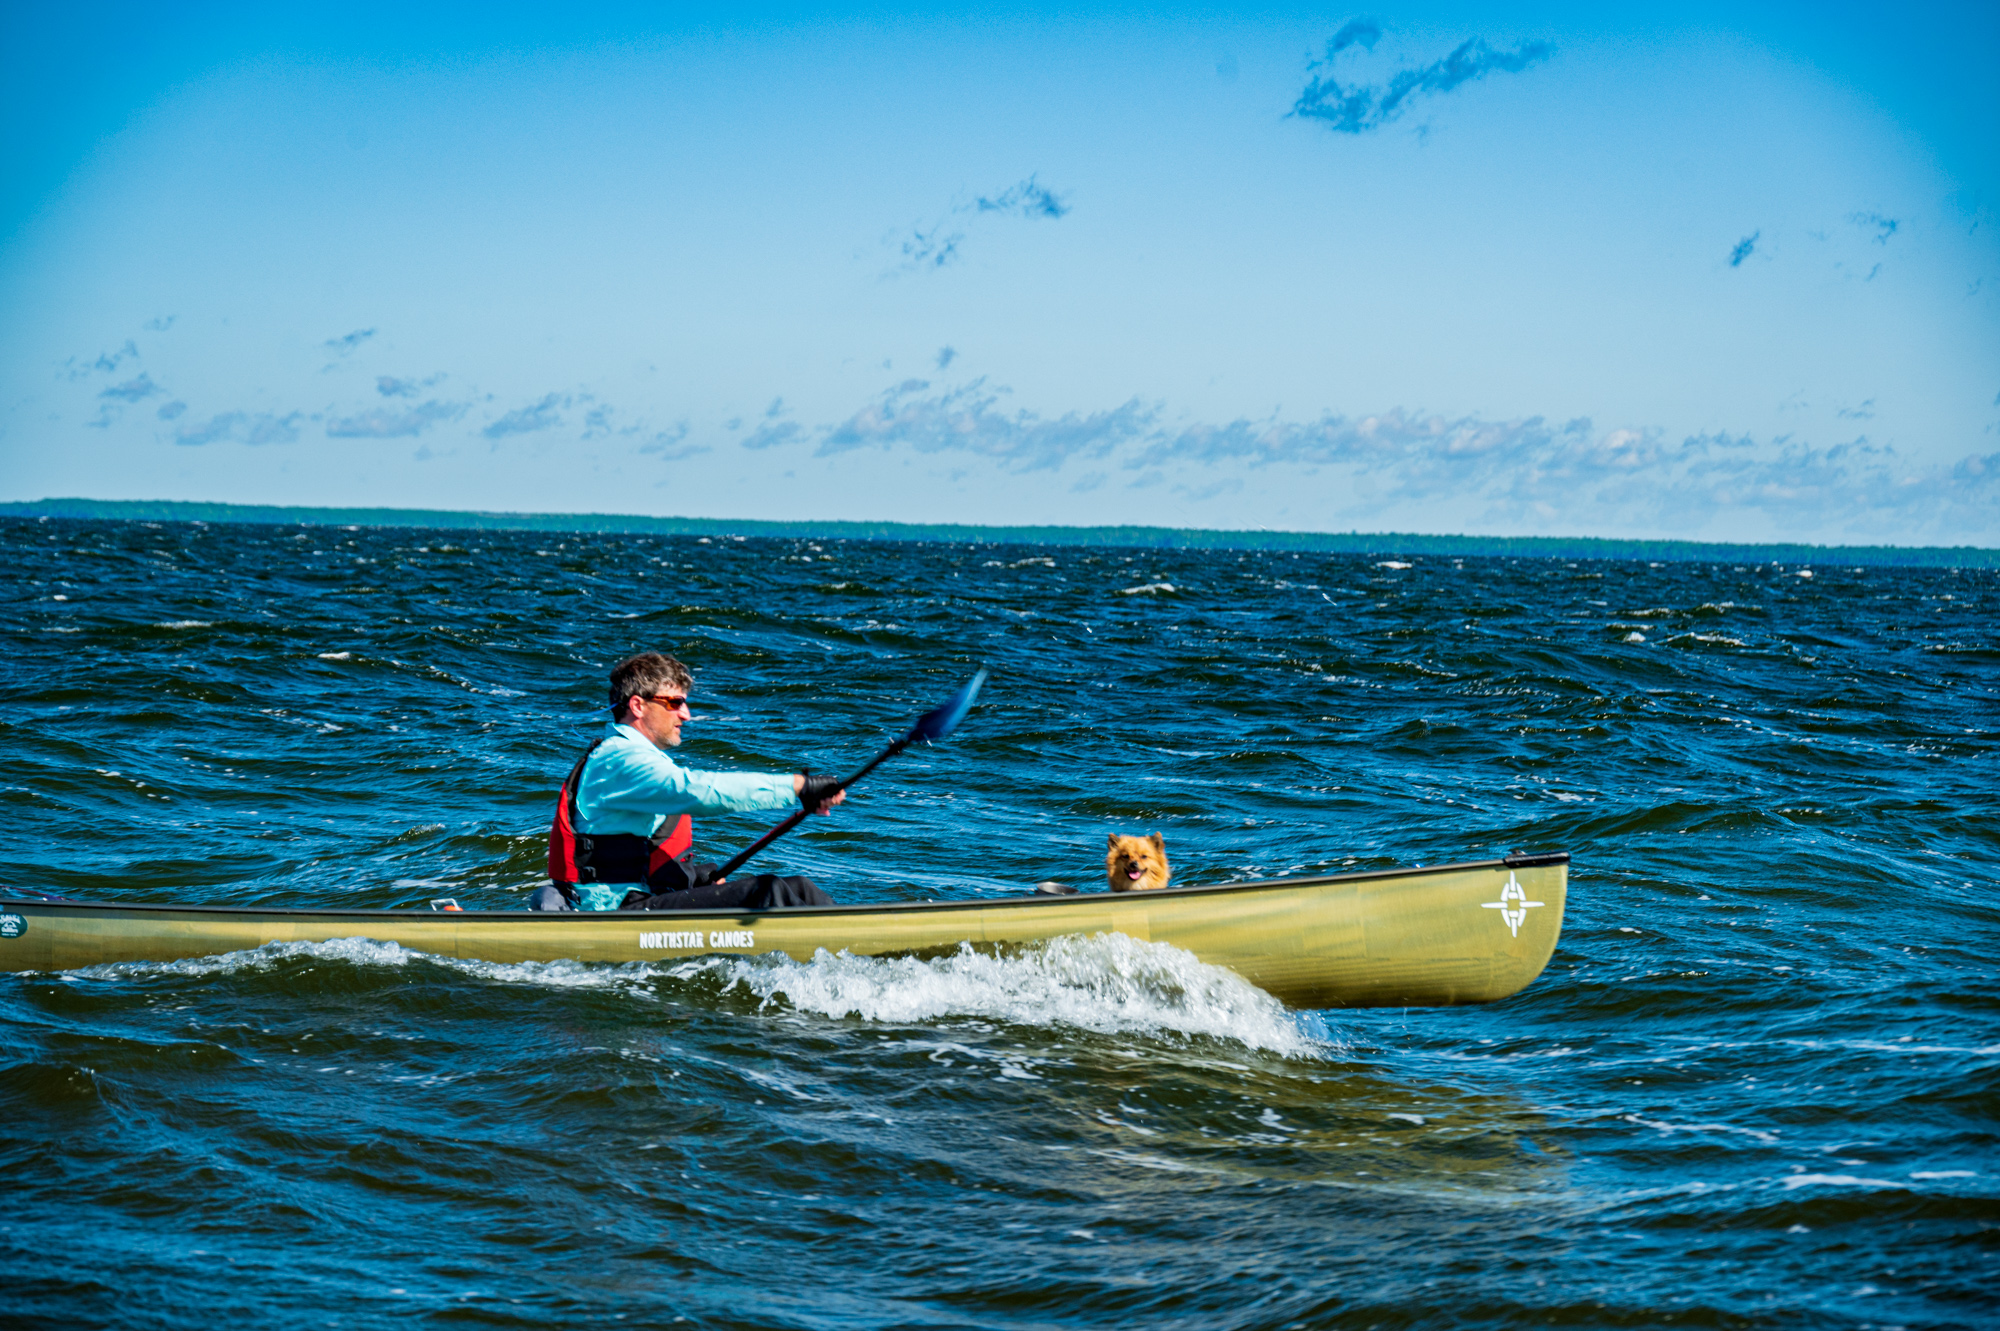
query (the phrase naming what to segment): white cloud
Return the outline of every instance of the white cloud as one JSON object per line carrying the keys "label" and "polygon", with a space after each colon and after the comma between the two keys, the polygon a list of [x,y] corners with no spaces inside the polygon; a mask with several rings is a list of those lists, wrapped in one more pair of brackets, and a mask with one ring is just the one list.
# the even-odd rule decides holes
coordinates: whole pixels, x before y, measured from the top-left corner
{"label": "white cloud", "polygon": [[927,381],[907,380],[824,434],[818,452],[824,456],[867,447],[908,447],[922,453],[964,451],[993,459],[1018,472],[1057,467],[1074,458],[1100,457],[1137,438],[1152,425],[1156,412],[1134,399],[1117,408],[1085,415],[1073,412],[1050,421],[1029,410],[1004,411],[997,404],[1004,389],[987,389],[983,378],[962,387],[926,397]]}
{"label": "white cloud", "polygon": [[1398,409],[1373,415],[1161,424],[1159,410],[1134,401],[1110,410],[1047,419],[1026,410],[1006,411],[984,381],[938,393],[924,380],[909,380],[821,435],[821,456],[872,448],[981,455],[1009,471],[1057,470],[1074,460],[1100,464],[1078,473],[1069,488],[1082,493],[1104,485],[1103,463],[1122,468],[1128,489],[1171,485],[1173,493],[1196,506],[1259,486],[1275,501],[1315,488],[1328,499],[1321,511],[1418,513],[1452,511],[1488,525],[1555,531],[1701,531],[1719,520],[1754,515],[1776,529],[1822,529],[1902,542],[1919,539],[1991,541],[2000,527],[2000,453],[1970,456],[1943,467],[1918,464],[1864,436],[1823,448],[1789,437],[1766,441],[1724,434],[1673,436],[1653,427],[1600,428],[1588,419],[1450,417]]}
{"label": "white cloud", "polygon": [[294,442],[299,438],[298,424],[303,418],[302,413],[294,411],[281,416],[273,413],[250,413],[235,411],[217,415],[200,424],[191,423],[176,430],[172,437],[177,445],[200,446],[218,442],[233,441],[255,446]]}
{"label": "white cloud", "polygon": [[464,405],[432,400],[406,408],[377,407],[352,415],[329,421],[326,431],[329,436],[343,438],[395,438],[416,436],[432,426],[458,417],[465,409]]}
{"label": "white cloud", "polygon": [[537,432],[561,425],[564,421],[560,413],[571,405],[572,399],[565,395],[549,393],[540,401],[507,413],[484,428],[481,432],[488,439],[497,440],[506,436]]}

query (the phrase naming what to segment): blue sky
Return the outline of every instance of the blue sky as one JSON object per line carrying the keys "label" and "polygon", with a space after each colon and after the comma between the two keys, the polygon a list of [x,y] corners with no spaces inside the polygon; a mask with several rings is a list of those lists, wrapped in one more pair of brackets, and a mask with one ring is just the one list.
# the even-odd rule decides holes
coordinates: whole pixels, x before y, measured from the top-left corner
{"label": "blue sky", "polygon": [[607,7],[582,20],[511,6],[352,5],[276,15],[249,6],[111,6],[80,13],[7,12],[0,256],[0,499],[56,495],[699,515],[1996,544],[2000,530],[2000,20],[1995,6],[1531,6],[1141,10]]}

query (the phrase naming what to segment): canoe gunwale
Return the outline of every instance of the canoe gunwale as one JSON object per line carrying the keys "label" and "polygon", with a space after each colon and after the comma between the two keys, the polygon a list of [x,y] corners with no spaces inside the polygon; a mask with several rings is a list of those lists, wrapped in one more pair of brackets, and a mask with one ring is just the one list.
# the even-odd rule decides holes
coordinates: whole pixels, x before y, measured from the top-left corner
{"label": "canoe gunwale", "polygon": [[1159,900],[1302,888],[1394,878],[1404,879],[1499,868],[1514,869],[1571,863],[1568,851],[1510,855],[1499,859],[1179,887],[1125,893],[1093,892],[1057,895],[1030,893],[1010,897],[841,904],[826,906],[754,909],[735,907],[681,910],[584,912],[569,911],[530,911],[519,908],[425,912],[417,908],[307,908],[113,902],[11,894],[0,888],[0,908],[191,913],[312,919],[440,918],[457,921],[498,920],[576,924],[593,917],[605,920],[738,919],[777,915],[787,919],[888,913],[918,913],[1098,905],[1111,901]]}

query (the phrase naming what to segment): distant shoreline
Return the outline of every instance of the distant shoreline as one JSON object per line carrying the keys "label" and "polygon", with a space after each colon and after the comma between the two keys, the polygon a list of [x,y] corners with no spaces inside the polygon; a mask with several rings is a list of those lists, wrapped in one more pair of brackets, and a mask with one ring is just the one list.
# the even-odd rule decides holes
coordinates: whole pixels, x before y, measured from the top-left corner
{"label": "distant shoreline", "polygon": [[1712,542],[1581,537],[1428,535],[1409,533],[1335,533],[1124,526],[978,525],[825,520],[785,521],[602,514],[507,513],[374,507],[317,507],[190,502],[53,498],[0,504],[0,518],[392,527],[421,529],[834,539],[1154,549],[1226,549],[1358,554],[1734,562],[2000,568],[2000,549],[1970,546],[1923,547]]}

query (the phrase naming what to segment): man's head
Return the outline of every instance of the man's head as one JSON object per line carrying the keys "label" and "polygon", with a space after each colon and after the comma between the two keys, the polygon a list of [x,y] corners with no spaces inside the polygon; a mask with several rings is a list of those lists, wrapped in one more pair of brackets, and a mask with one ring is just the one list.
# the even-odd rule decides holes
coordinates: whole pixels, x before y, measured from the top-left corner
{"label": "man's head", "polygon": [[639,730],[661,748],[679,745],[681,723],[687,715],[687,696],[692,686],[692,676],[685,666],[673,657],[658,653],[643,653],[620,662],[611,672],[609,697],[614,720]]}

